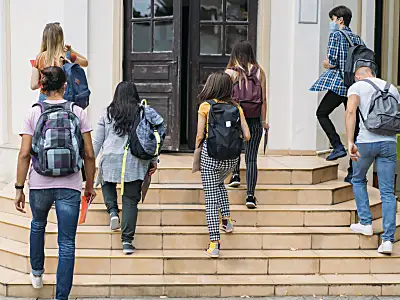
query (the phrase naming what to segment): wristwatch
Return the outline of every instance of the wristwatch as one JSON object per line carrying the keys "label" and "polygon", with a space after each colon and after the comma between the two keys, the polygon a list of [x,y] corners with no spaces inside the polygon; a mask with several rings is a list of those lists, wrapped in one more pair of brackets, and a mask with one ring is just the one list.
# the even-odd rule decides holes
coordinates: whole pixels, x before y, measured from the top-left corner
{"label": "wristwatch", "polygon": [[20,185],[15,184],[15,189],[18,190],[23,190],[24,189],[24,185],[20,186]]}

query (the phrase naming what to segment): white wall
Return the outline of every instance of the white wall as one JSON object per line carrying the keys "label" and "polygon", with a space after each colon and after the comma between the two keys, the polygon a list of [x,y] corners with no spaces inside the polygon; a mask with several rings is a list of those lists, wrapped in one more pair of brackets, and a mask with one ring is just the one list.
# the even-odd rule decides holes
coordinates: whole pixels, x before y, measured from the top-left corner
{"label": "white wall", "polygon": [[6,0],[0,0],[0,144],[6,143],[7,135],[7,87],[6,82],[7,84],[6,59],[6,25],[7,20],[6,15]]}

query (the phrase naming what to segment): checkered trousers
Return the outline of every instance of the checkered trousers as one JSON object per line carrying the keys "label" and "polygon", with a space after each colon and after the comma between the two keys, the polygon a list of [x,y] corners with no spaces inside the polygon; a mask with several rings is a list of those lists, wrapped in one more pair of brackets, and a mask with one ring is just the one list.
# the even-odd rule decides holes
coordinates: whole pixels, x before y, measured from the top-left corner
{"label": "checkered trousers", "polygon": [[238,159],[219,161],[208,156],[207,149],[207,143],[205,142],[203,146],[201,157],[201,174],[204,192],[205,192],[206,210],[206,216],[210,238],[210,241],[220,241],[220,231],[219,210],[223,218],[224,217],[229,217],[230,215],[228,194],[225,186],[224,181],[230,173],[232,173],[233,169],[238,162]]}

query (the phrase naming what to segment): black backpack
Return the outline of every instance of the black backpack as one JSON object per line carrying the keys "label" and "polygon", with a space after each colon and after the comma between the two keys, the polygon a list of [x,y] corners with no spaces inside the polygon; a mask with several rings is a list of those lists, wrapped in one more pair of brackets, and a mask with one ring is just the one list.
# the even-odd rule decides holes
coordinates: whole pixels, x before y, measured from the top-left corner
{"label": "black backpack", "polygon": [[355,45],[347,32],[340,30],[340,31],[346,38],[350,45],[345,66],[344,74],[344,78],[343,78],[345,86],[348,87],[352,86],[355,82],[355,78],[354,78],[356,70],[360,67],[368,67],[372,69],[376,74],[378,69],[375,60],[375,53],[371,49],[367,48],[363,41],[361,45]]}
{"label": "black backpack", "polygon": [[219,160],[237,159],[241,154],[243,143],[241,127],[240,114],[238,107],[232,104],[217,102],[213,100],[209,100],[206,102],[210,104],[210,109],[208,117],[208,127],[207,150],[209,157]]}

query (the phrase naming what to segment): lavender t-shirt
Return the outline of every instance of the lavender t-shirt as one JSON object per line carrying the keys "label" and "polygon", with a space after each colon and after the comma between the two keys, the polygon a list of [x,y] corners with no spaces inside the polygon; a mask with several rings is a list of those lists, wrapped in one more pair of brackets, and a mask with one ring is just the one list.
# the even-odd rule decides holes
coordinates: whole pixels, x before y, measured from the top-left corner
{"label": "lavender t-shirt", "polygon": [[[39,174],[35,171],[31,165],[29,172],[29,185],[30,189],[40,189],[63,188],[76,190],[81,191],[82,189],[82,177],[81,172],[66,176],[62,177],[51,177],[43,176]],[[40,107],[36,106],[30,109],[30,112],[24,122],[23,128],[19,135],[29,135],[33,136],[36,125],[41,115],[41,111]],[[74,106],[73,111],[80,120],[81,132],[84,133],[91,132],[92,130],[87,116],[87,112],[83,110],[78,106]],[[44,102],[51,104],[58,104],[65,103],[65,100],[47,100]]]}

